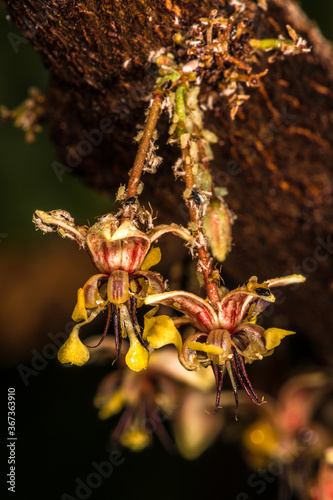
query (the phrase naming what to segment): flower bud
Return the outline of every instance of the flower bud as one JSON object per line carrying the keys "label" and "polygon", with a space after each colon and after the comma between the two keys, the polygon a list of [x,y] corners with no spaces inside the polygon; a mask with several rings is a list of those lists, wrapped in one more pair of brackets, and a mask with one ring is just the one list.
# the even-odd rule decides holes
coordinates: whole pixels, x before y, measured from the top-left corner
{"label": "flower bud", "polygon": [[232,239],[231,230],[231,220],[230,213],[225,203],[221,200],[214,198],[211,201],[207,209],[206,215],[203,219],[203,226],[205,234],[208,239],[213,255],[218,261],[223,262],[231,249],[231,243]]}

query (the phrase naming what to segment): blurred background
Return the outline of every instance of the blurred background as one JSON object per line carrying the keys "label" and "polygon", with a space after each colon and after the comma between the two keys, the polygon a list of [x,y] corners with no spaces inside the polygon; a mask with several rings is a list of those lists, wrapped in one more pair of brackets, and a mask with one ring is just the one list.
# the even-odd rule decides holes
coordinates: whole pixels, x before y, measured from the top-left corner
{"label": "blurred background", "polygon": [[[31,221],[34,210],[61,208],[70,212],[78,224],[93,223],[95,218],[113,209],[113,200],[92,191],[68,172],[60,183],[51,164],[57,159],[45,125],[33,144],[26,144],[23,132],[8,124],[0,124],[1,208],[0,215],[0,293],[1,303],[0,326],[0,360],[2,368],[1,402],[5,402],[8,387],[15,387],[17,399],[17,467],[16,472],[18,497],[27,500],[66,498],[126,498],[133,495],[147,499],[194,498],[204,495],[241,500],[278,498],[279,488],[285,488],[292,475],[294,483],[295,468],[319,462],[295,453],[290,465],[285,461],[281,470],[270,466],[269,450],[254,446],[253,433],[260,440],[260,431],[267,443],[278,442],[281,431],[267,411],[263,414],[246,406],[240,410],[240,424],[234,422],[232,410],[224,420],[222,433],[213,446],[195,461],[184,460],[179,454],[168,454],[158,440],[140,455],[122,449],[123,464],[115,467],[113,473],[89,493],[84,487],[78,497],[76,478],[81,478],[83,483],[94,470],[92,463],[105,461],[109,455],[109,434],[117,419],[100,421],[92,402],[98,383],[110,370],[110,365],[67,369],[55,360],[57,343],[66,337],[72,325],[70,319],[75,301],[76,291],[95,271],[87,255],[79,251],[74,243],[53,235],[44,236],[35,230]],[[250,372],[256,389],[270,394],[276,401],[272,405],[281,419],[287,418],[291,400],[299,411],[293,417],[302,421],[289,426],[287,434],[290,441],[304,424],[310,433],[303,438],[309,441],[316,431],[318,442],[329,443],[329,425],[324,423],[332,416],[332,399],[329,395],[327,374],[318,375],[319,368],[311,357],[311,348],[304,344],[299,350],[299,331],[297,337],[286,340],[276,357],[252,367]],[[23,39],[17,38],[13,48],[13,35],[21,36],[4,9],[0,5],[0,104],[12,109],[24,100],[30,87],[47,90],[48,73],[41,63],[39,57]],[[329,0],[299,2],[309,17],[317,22],[326,37],[333,40],[333,3]],[[307,379],[295,379],[292,386],[279,392],[284,383],[303,372],[318,374]],[[264,472],[253,472],[257,466]],[[321,423],[312,424],[312,418]]]}

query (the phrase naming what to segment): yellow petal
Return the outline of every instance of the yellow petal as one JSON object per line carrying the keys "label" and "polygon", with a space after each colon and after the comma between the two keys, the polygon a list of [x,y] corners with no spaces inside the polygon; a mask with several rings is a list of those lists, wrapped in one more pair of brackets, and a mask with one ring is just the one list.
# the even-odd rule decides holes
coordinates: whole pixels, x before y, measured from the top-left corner
{"label": "yellow petal", "polygon": [[82,325],[76,325],[73,330],[69,337],[65,343],[60,349],[58,353],[58,358],[61,363],[70,363],[79,366],[81,366],[87,362],[90,356],[89,350],[81,341],[78,334],[78,327]]}
{"label": "yellow petal", "polygon": [[72,315],[72,319],[76,322],[82,321],[83,320],[87,320],[87,313],[85,305],[85,299],[84,292],[83,288],[80,288],[77,293],[77,303],[75,307]]}
{"label": "yellow petal", "polygon": [[161,258],[161,252],[159,247],[156,247],[151,249],[145,258],[141,266],[142,271],[143,270],[147,270],[156,265],[160,262]]}
{"label": "yellow petal", "polygon": [[150,346],[154,349],[160,348],[168,344],[174,344],[180,354],[182,348],[182,339],[180,334],[174,324],[172,320],[169,316],[163,315],[149,318],[148,315],[145,315],[144,320],[144,325],[143,338],[148,341]]}
{"label": "yellow petal", "polygon": [[130,429],[122,435],[120,441],[122,445],[134,451],[140,451],[147,447],[151,441],[150,436],[147,432],[139,429]]}
{"label": "yellow petal", "polygon": [[110,417],[115,414],[119,413],[122,409],[124,405],[124,401],[123,392],[121,389],[117,389],[99,411],[98,414],[99,418],[104,420]]}
{"label": "yellow petal", "polygon": [[283,338],[288,335],[292,335],[296,333],[296,332],[281,329],[277,328],[268,328],[264,333],[266,344],[266,349],[269,350],[274,348],[278,346]]}
{"label": "yellow petal", "polygon": [[141,345],[137,339],[133,340],[130,337],[130,347],[125,357],[125,361],[128,367],[133,371],[138,372],[142,370],[147,368],[149,360],[149,354],[146,348]]}
{"label": "yellow petal", "polygon": [[224,355],[225,353],[225,349],[224,349],[219,346],[213,345],[209,345],[199,342],[189,342],[188,345],[189,348],[196,351],[202,351],[211,354],[220,355]]}

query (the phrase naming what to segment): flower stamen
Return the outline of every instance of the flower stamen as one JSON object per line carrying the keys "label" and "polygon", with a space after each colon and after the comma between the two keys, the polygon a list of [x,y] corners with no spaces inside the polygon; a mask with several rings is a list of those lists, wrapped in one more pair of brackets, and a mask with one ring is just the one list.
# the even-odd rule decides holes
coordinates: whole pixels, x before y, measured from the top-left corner
{"label": "flower stamen", "polygon": [[112,308],[111,310],[111,305],[110,302],[107,306],[108,310],[108,314],[106,324],[102,335],[100,340],[99,341],[96,345],[92,346],[87,345],[87,347],[91,348],[95,348],[99,346],[103,341],[108,331],[110,325],[112,314],[111,315]]}
{"label": "flower stamen", "polygon": [[117,352],[117,356],[113,362],[113,363],[118,359],[120,354],[122,341],[122,337],[120,327],[119,309],[113,304],[112,305],[112,309],[113,323],[115,339],[115,348]]}
{"label": "flower stamen", "polygon": [[235,402],[235,419],[237,422],[238,418],[238,393],[237,380],[235,376],[235,372],[233,366],[229,360],[226,363],[226,365],[229,377],[230,378],[233,390]]}
{"label": "flower stamen", "polygon": [[224,365],[212,364],[212,366],[216,382],[217,393],[216,394],[215,409],[214,413],[218,413],[217,412],[220,407],[219,405],[220,401],[220,397],[223,383]]}
{"label": "flower stamen", "polygon": [[240,382],[246,393],[253,403],[260,405],[264,403],[259,399],[253,388],[246,371],[244,361],[242,356],[238,356],[236,349],[232,346],[234,366],[237,376]]}

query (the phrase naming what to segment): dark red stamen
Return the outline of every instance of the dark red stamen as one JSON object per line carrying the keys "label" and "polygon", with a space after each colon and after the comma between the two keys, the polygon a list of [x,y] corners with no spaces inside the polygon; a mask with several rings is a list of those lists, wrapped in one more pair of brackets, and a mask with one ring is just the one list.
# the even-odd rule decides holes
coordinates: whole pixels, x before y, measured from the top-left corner
{"label": "dark red stamen", "polygon": [[259,398],[255,392],[255,391],[249,379],[246,371],[245,364],[243,357],[240,356],[239,359],[242,369],[243,376],[244,376],[248,385],[248,386],[256,400],[259,405],[263,404],[263,403]]}
{"label": "dark red stamen", "polygon": [[94,346],[86,346],[90,348],[95,348],[99,346],[103,341],[108,331],[110,325],[111,317],[111,304],[109,303],[107,307],[108,307],[108,312],[107,321],[101,338],[99,342]]}
{"label": "dark red stamen", "polygon": [[112,304],[112,308],[113,324],[115,340],[115,347],[117,352],[117,356],[113,362],[113,363],[119,358],[121,347],[122,342],[122,338],[120,329],[119,312],[119,308]]}
{"label": "dark red stamen", "polygon": [[235,348],[232,346],[233,356],[233,367],[236,373],[238,379],[246,393],[253,403],[260,405],[262,404],[255,392],[250,382],[246,372],[243,357],[239,356]]}
{"label": "dark red stamen", "polygon": [[216,414],[219,408],[220,398],[222,387],[223,381],[223,377],[224,365],[217,365],[213,364],[212,366],[215,377],[217,390],[215,405],[215,412]]}
{"label": "dark red stamen", "polygon": [[238,420],[238,392],[236,374],[233,366],[231,362],[229,361],[226,362],[230,364],[229,365],[231,370],[232,378],[232,384],[235,402],[235,420]]}

